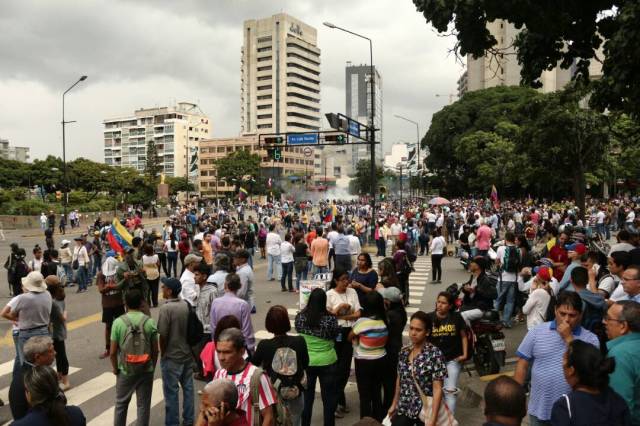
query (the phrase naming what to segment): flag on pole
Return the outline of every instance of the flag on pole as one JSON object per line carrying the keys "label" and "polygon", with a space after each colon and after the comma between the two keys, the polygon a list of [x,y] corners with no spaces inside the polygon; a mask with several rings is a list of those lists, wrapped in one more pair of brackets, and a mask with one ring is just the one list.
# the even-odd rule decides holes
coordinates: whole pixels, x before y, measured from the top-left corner
{"label": "flag on pole", "polygon": [[242,187],[240,187],[239,190],[239,195],[238,193],[239,198],[241,201],[248,197],[248,191]]}
{"label": "flag on pole", "polygon": [[323,222],[327,223],[331,223],[333,220],[333,210],[332,206],[329,206],[326,210],[323,218]]}
{"label": "flag on pole", "polygon": [[132,237],[124,226],[119,222],[117,218],[114,218],[111,226],[106,236],[110,246],[113,250],[121,254],[128,248],[132,246]]}

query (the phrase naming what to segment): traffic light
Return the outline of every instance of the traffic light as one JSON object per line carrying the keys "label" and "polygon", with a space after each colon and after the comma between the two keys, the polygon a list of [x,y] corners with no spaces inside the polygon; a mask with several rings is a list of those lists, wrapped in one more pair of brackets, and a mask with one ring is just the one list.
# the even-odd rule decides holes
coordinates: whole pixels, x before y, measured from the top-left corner
{"label": "traffic light", "polygon": [[324,115],[326,117],[331,128],[338,130],[346,130],[348,125],[347,124],[347,120],[334,113],[328,113]]}
{"label": "traffic light", "polygon": [[329,134],[325,136],[325,142],[333,142],[337,144],[345,144],[347,141],[347,136],[344,134]]}
{"label": "traffic light", "polygon": [[268,153],[268,157],[275,161],[280,161],[282,157],[282,146],[284,143],[284,136],[271,136],[264,138],[265,147]]}
{"label": "traffic light", "polygon": [[384,186],[380,186],[379,188],[380,200],[383,201],[386,199],[387,192],[387,188]]}

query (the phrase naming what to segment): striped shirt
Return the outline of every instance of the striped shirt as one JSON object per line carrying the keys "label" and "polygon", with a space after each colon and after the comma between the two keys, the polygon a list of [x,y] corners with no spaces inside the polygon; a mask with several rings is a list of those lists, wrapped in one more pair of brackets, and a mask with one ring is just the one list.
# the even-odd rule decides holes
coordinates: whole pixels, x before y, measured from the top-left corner
{"label": "striped shirt", "polygon": [[[214,375],[214,379],[223,378],[227,378],[233,381],[236,385],[238,392],[238,400],[237,409],[242,410],[245,414],[248,425],[253,425],[253,415],[252,404],[253,404],[250,386],[251,378],[257,367],[247,361],[244,369],[236,373],[230,373],[225,369],[218,369]],[[259,399],[259,410],[261,411],[277,402],[277,395],[269,379],[266,374],[262,374],[260,380]]]}
{"label": "striped shirt", "polygon": [[[548,421],[551,417],[551,412],[554,402],[564,394],[569,394],[572,389],[566,381],[563,372],[563,356],[566,351],[566,343],[557,331],[556,320],[540,324],[528,332],[516,352],[517,356],[532,363],[531,380],[531,389],[528,409],[528,413],[543,421]],[[578,339],[599,347],[598,338],[591,332],[579,326],[572,331],[574,338]]]}
{"label": "striped shirt", "polygon": [[353,333],[357,336],[357,344],[354,349],[354,358],[359,359],[370,360],[383,358],[386,354],[385,346],[388,339],[388,331],[387,327],[383,321],[366,317],[362,317],[355,322],[352,328]]}

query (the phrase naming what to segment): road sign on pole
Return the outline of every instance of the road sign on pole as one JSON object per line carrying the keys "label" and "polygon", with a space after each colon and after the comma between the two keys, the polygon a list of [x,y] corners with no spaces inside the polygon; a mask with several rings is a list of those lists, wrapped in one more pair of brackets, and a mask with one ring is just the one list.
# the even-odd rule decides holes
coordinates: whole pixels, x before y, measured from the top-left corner
{"label": "road sign on pole", "polygon": [[359,123],[349,119],[348,124],[348,133],[353,136],[359,138],[360,136],[360,127]]}
{"label": "road sign on pole", "polygon": [[309,147],[305,147],[303,151],[304,155],[307,157],[309,157],[313,155],[313,150]]}
{"label": "road sign on pole", "polygon": [[319,137],[317,133],[310,133],[306,134],[287,134],[287,145],[299,145],[318,144]]}

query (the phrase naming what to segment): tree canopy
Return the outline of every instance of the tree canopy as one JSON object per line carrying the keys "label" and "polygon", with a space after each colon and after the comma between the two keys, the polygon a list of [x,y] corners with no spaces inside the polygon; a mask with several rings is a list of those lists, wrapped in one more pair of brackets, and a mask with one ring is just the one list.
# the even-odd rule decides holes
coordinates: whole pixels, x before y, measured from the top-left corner
{"label": "tree canopy", "polygon": [[234,178],[236,183],[240,182],[246,176],[251,176],[257,179],[260,173],[260,156],[247,150],[238,150],[222,158],[216,160],[215,164],[218,174],[218,178],[227,181],[228,183],[232,183]]}
{"label": "tree canopy", "polygon": [[470,54],[477,58],[486,54],[503,54],[496,49],[497,40],[487,29],[486,24],[500,18],[512,23],[521,30],[514,43],[521,69],[522,84],[539,88],[541,72],[553,68],[559,63],[564,68],[575,66],[576,78],[584,82],[589,80],[589,66],[597,62],[602,62],[602,78],[595,82],[593,95],[590,100],[591,105],[601,110],[623,111],[638,119],[640,111],[640,80],[636,77],[640,69],[640,55],[634,54],[640,44],[640,2],[627,0],[586,0],[567,2],[528,0],[519,1],[461,0],[413,0],[419,12],[441,33],[448,33],[452,30],[458,40],[454,48],[459,55]]}

